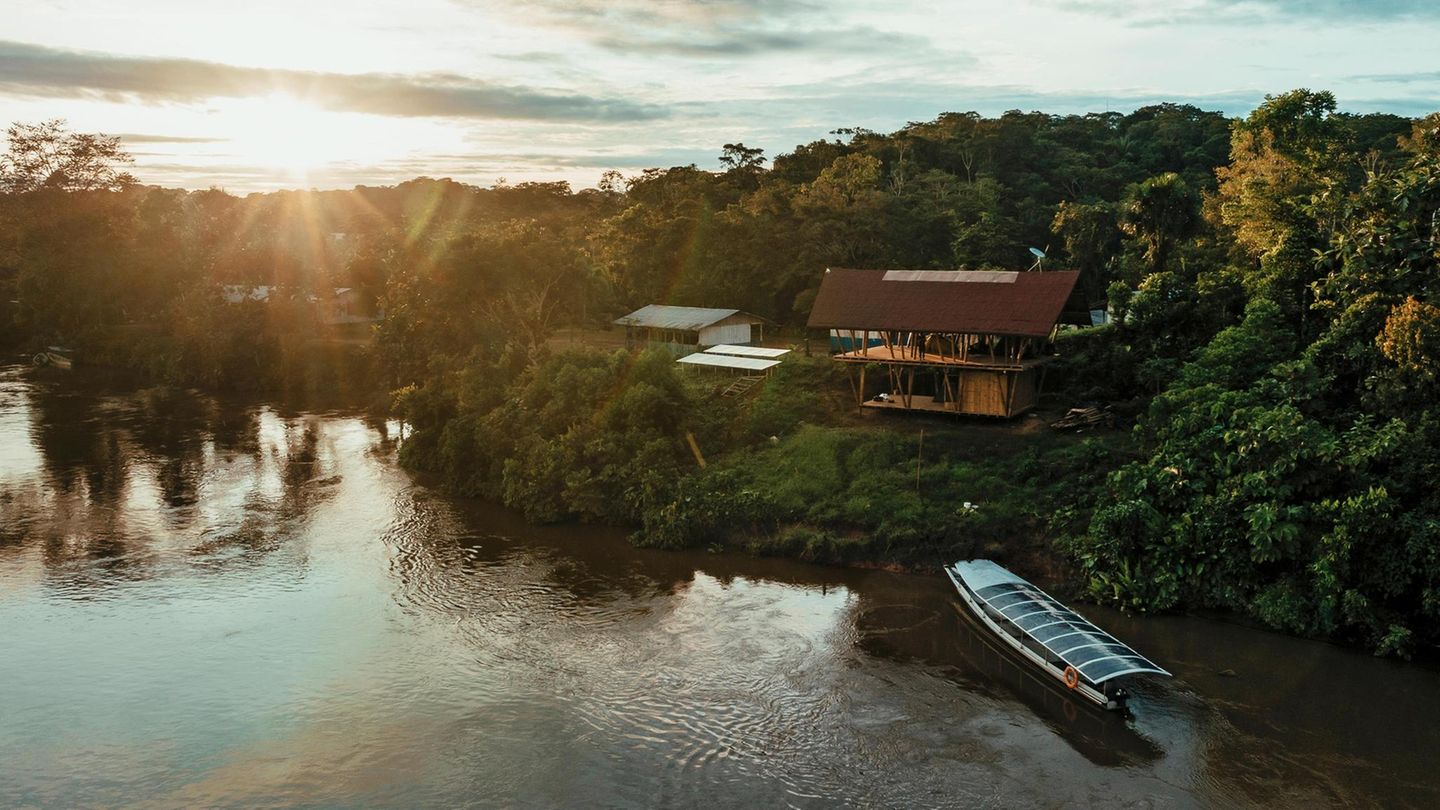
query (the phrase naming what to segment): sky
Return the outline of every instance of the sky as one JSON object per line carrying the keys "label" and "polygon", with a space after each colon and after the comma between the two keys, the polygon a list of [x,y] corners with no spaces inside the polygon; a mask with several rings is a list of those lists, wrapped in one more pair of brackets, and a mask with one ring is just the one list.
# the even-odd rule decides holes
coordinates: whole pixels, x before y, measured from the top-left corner
{"label": "sky", "polygon": [[1268,94],[1302,87],[1332,90],[1345,111],[1424,115],[1440,108],[1440,0],[936,0],[910,3],[875,0],[448,0],[313,2],[306,0],[128,0],[124,3],[58,0],[8,0],[17,4],[0,30],[0,123],[65,118],[73,130],[118,134],[136,161],[132,171],[144,183],[187,188],[219,187],[237,193],[283,188],[391,184],[422,175],[480,183],[564,180],[586,188],[610,168],[632,176],[644,168],[690,164],[713,169],[725,143],[742,142],[774,156],[848,126],[886,132],[954,110],[994,115],[1010,109],[1066,113],[1130,109],[1169,100],[1243,116]]}

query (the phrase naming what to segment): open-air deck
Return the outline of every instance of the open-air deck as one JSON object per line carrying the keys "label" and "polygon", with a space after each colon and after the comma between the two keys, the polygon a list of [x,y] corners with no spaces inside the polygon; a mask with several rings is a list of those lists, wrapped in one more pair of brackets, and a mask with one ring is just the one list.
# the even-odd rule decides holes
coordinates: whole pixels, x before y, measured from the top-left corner
{"label": "open-air deck", "polygon": [[940,366],[964,368],[1019,371],[1036,368],[1052,362],[1055,358],[1051,356],[1032,356],[1017,360],[984,352],[970,353],[964,356],[930,351],[920,352],[904,346],[874,346],[832,355],[833,360],[852,363],[875,363],[905,365]]}

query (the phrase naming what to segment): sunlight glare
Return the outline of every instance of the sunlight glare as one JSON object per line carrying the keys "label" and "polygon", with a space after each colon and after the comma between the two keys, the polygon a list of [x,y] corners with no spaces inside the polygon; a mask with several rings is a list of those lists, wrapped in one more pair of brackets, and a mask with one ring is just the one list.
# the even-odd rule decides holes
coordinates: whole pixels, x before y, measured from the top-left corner
{"label": "sunlight glare", "polygon": [[286,94],[274,94],[265,98],[234,100],[226,103],[220,112],[223,117],[220,128],[230,136],[237,157],[244,162],[281,171],[295,179],[303,179],[323,167],[341,163],[372,163],[397,156],[404,151],[393,146],[395,139],[387,137],[391,122],[374,116],[326,111]]}

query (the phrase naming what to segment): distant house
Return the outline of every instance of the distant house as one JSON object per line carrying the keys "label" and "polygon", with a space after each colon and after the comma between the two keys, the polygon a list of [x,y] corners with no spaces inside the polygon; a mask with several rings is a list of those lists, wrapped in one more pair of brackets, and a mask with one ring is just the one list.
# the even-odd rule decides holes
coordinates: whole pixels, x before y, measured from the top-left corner
{"label": "distant house", "polygon": [[627,331],[627,343],[632,346],[644,344],[663,345],[676,354],[685,354],[716,345],[749,345],[763,340],[763,318],[735,309],[725,309],[659,305],[648,305],[614,321],[615,324],[625,326]]}
{"label": "distant house", "polygon": [[[1002,272],[988,271],[895,271],[830,268],[824,275],[808,324],[812,328],[827,329],[840,338],[841,352],[833,356],[851,371],[859,406],[1007,417],[1012,417],[1036,406],[1046,366],[1052,359],[1047,350],[1079,273],[1063,271]],[[867,383],[866,368],[877,364],[885,374],[874,397],[874,375]]]}
{"label": "distant house", "polygon": [[271,296],[278,288],[274,285],[238,285],[231,284],[222,286],[222,296],[226,303],[237,304],[247,301],[269,301]]}
{"label": "distant house", "polygon": [[317,304],[320,320],[324,323],[333,325],[342,324],[373,323],[381,319],[380,313],[370,297],[358,288],[342,287],[334,288],[331,297],[318,297]]}

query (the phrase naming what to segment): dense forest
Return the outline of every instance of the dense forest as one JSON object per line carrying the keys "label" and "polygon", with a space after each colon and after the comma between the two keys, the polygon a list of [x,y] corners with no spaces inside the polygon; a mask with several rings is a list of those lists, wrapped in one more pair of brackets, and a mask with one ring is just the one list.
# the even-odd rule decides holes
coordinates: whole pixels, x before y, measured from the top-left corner
{"label": "dense forest", "polygon": [[[92,363],[129,369],[158,381],[225,387],[352,387],[399,411],[413,429],[401,457],[459,492],[498,498],[538,520],[592,520],[637,526],[637,541],[668,546],[736,544],[824,561],[929,564],[961,555],[1033,548],[1072,567],[1094,598],[1141,610],[1238,609],[1273,627],[1407,656],[1440,644],[1440,379],[1440,119],[1340,113],[1331,94],[1299,90],[1272,97],[1242,120],[1180,104],[1085,116],[948,114],[886,134],[848,128],[772,159],[742,143],[724,144],[720,172],[688,166],[605,176],[593,190],[546,182],[481,188],[427,177],[385,188],[236,195],[145,187],[124,172],[127,159],[117,139],[68,132],[60,122],[12,125],[0,176],[0,341],[21,350],[61,343]],[[655,302],[748,309],[799,335],[825,267],[1020,269],[1030,265],[1029,246],[1080,272],[1082,303],[1110,308],[1113,324],[1064,332],[1057,345],[1064,365],[1049,406],[1107,403],[1134,429],[1075,436],[983,436],[997,425],[925,425],[926,437],[895,421],[859,420],[842,377],[822,358],[796,357],[751,398],[724,398],[659,354],[606,351],[555,340],[557,330],[600,330],[629,308]],[[378,322],[333,324],[319,314],[336,288],[359,290]],[[710,459],[697,466],[687,433]],[[228,293],[264,287],[266,300]]]}

